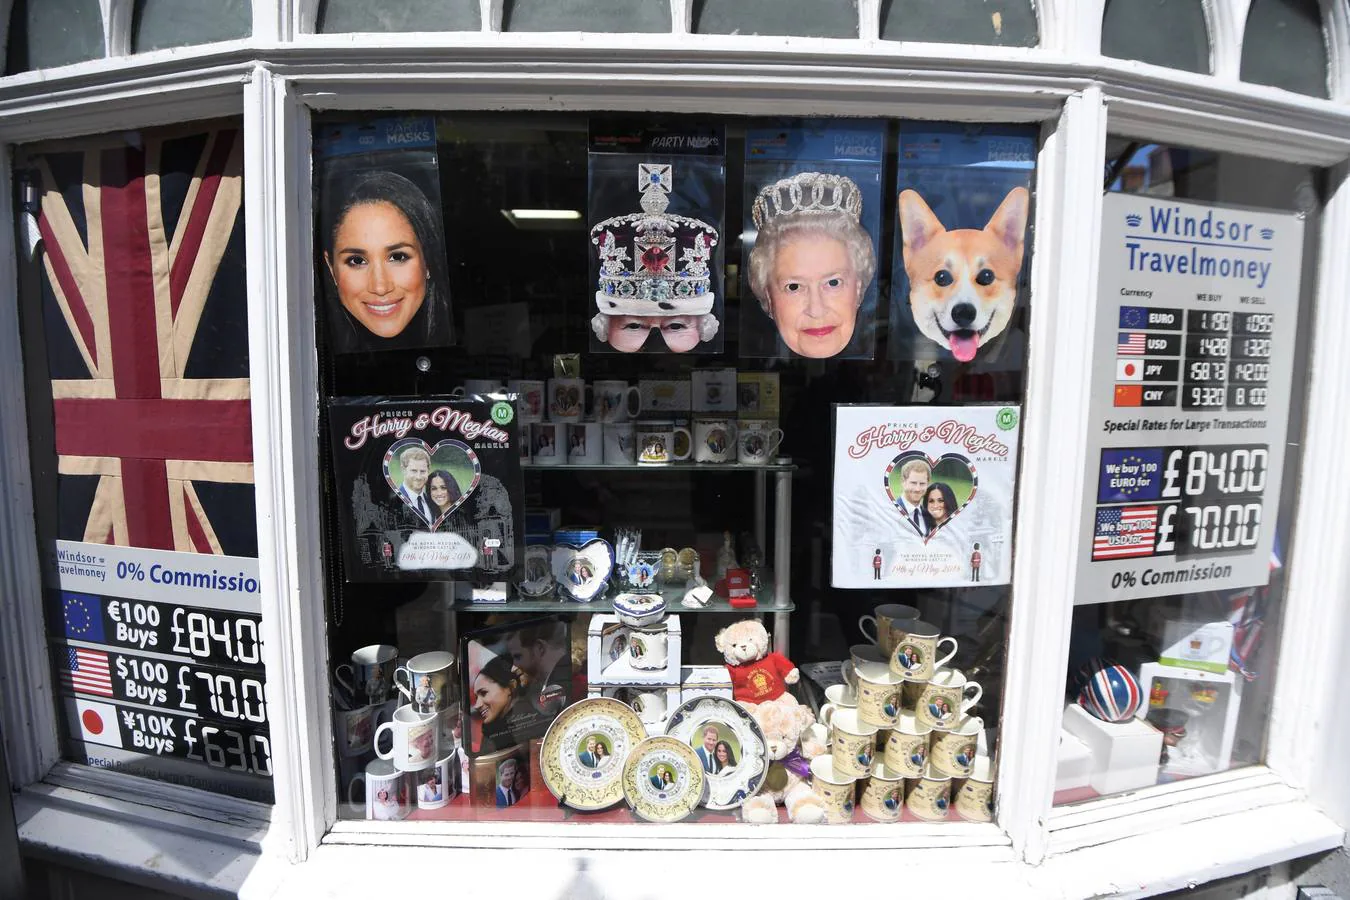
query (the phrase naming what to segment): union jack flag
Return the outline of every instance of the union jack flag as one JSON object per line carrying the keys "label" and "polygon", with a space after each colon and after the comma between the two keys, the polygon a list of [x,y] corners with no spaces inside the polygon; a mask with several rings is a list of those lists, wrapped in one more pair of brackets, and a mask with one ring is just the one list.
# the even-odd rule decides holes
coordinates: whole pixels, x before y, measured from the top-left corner
{"label": "union jack flag", "polygon": [[72,150],[54,150],[30,158],[31,176],[41,193],[38,212],[46,352],[51,382],[55,451],[57,455],[59,537],[90,542],[212,554],[256,555],[242,212],[242,139],[238,128],[146,131],[118,140],[83,141]]}

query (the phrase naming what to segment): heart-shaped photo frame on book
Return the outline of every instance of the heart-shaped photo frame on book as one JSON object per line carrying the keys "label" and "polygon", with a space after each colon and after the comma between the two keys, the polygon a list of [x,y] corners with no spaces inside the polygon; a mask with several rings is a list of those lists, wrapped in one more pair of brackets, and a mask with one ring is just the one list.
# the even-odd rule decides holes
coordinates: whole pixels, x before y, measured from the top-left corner
{"label": "heart-shaped photo frame on book", "polygon": [[914,461],[921,461],[927,465],[928,475],[917,505],[926,522],[926,533],[921,537],[926,544],[956,518],[974,499],[978,491],[978,476],[974,465],[966,456],[955,453],[947,453],[934,458],[921,451],[908,451],[894,458],[886,468],[884,482],[887,495],[899,510],[903,501],[906,506],[914,506],[906,497],[906,475],[916,470],[908,464]]}
{"label": "heart-shaped photo frame on book", "polygon": [[460,440],[446,439],[431,445],[418,438],[406,438],[391,444],[384,456],[383,469],[385,479],[393,493],[433,530],[466,501],[478,487],[482,477],[482,467],[476,452]]}

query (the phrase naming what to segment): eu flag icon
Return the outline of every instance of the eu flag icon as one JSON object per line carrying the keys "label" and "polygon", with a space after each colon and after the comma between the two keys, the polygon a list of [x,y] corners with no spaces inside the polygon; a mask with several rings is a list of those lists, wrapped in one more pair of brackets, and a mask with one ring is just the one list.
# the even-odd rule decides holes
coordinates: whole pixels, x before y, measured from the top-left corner
{"label": "eu flag icon", "polygon": [[1119,311],[1119,327],[1130,329],[1145,327],[1148,319],[1148,311],[1146,307],[1128,306],[1120,306]]}
{"label": "eu flag icon", "polygon": [[102,603],[98,597],[86,594],[62,591],[61,594],[65,637],[69,638],[101,643],[105,641]]}

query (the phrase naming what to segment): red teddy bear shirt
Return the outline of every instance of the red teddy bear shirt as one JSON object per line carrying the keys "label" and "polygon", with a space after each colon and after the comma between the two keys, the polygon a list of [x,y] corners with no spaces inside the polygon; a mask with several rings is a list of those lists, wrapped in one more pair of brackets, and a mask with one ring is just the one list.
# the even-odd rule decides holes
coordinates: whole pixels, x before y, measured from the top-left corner
{"label": "red teddy bear shirt", "polygon": [[732,683],[734,699],[741,702],[758,703],[774,700],[782,695],[786,689],[784,678],[796,668],[786,657],[779,653],[773,652],[757,661],[737,666],[728,666]]}

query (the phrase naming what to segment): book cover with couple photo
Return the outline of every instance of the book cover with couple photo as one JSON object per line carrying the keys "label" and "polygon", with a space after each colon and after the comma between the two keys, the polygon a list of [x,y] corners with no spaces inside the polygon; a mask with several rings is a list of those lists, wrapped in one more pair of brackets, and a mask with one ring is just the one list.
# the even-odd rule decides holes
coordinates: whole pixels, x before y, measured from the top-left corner
{"label": "book cover with couple photo", "polygon": [[835,405],[835,427],[832,585],[841,588],[953,587],[1010,582],[1011,536],[1021,407],[1007,405],[948,407],[906,407]]}
{"label": "book cover with couple photo", "polygon": [[519,557],[523,522],[523,490],[514,404],[504,400],[476,396],[463,398],[346,398],[329,401],[329,428],[332,439],[333,469],[347,580],[357,582],[462,579],[507,580]]}

